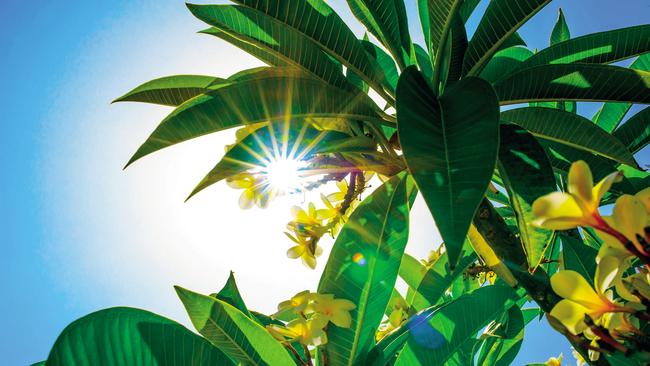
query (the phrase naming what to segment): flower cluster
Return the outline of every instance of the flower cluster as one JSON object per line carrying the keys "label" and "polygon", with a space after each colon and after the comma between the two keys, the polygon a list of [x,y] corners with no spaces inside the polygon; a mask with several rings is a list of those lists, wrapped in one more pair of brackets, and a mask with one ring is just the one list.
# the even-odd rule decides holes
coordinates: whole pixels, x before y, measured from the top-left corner
{"label": "flower cluster", "polygon": [[572,229],[580,226],[593,228],[603,241],[596,258],[597,264],[592,283],[574,270],[560,270],[551,277],[551,287],[563,299],[556,304],[550,313],[570,334],[583,336],[588,342],[589,355],[592,360],[597,360],[602,350],[628,352],[630,345],[643,349],[643,345],[636,345],[637,336],[643,334],[640,322],[647,322],[650,318],[648,311],[650,304],[650,247],[650,188],[646,188],[635,195],[621,195],[616,201],[611,216],[602,216],[599,209],[601,199],[619,178],[619,173],[610,174],[594,186],[591,172],[586,163],[579,161],[571,166],[568,178],[568,192],[555,192],[540,198],[534,202],[533,209],[538,218],[535,224],[545,228],[560,230]]}
{"label": "flower cluster", "polygon": [[360,173],[350,173],[350,185],[344,177],[337,182],[338,191],[326,196],[320,195],[325,207],[317,209],[314,203],[309,203],[306,210],[297,206],[292,207],[293,220],[288,223],[286,235],[296,244],[287,251],[288,258],[300,258],[305,265],[312,269],[316,268],[316,259],[322,252],[322,248],[318,246],[319,240],[328,233],[333,236],[337,234],[341,226],[346,222],[349,215],[354,209],[357,204],[359,195],[365,188],[365,182],[371,178]]}
{"label": "flower cluster", "polygon": [[284,325],[274,324],[267,326],[267,330],[277,339],[286,344],[293,342],[297,342],[304,346],[319,346],[327,343],[327,336],[326,331],[329,323],[342,328],[350,328],[352,319],[350,311],[356,308],[355,304],[345,299],[335,299],[333,295],[313,293],[309,291],[304,291],[295,295],[289,300],[281,302],[278,306],[278,311],[273,317],[288,322]]}

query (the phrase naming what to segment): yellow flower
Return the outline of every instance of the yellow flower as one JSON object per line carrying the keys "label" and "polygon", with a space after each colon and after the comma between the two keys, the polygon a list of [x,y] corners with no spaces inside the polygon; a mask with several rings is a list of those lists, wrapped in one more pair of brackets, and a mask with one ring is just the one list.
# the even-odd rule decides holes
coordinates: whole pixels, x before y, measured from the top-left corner
{"label": "yellow flower", "polygon": [[290,322],[284,327],[277,325],[271,325],[267,326],[267,329],[276,339],[281,340],[296,341],[304,345],[312,345],[317,346],[327,344],[327,336],[323,328],[325,325],[320,319],[310,319],[298,318]]}
{"label": "yellow flower", "polygon": [[546,366],[561,366],[562,362],[563,356],[561,353],[557,358],[553,357],[549,358],[545,363]]}
{"label": "yellow flower", "polygon": [[290,248],[287,252],[287,257],[294,259],[301,258],[302,262],[311,269],[315,268],[317,263],[316,258],[322,254],[322,248],[316,244],[313,238],[298,235],[295,237],[290,234],[285,232],[285,233],[296,245]]}
{"label": "yellow flower", "polygon": [[611,247],[611,251],[615,252],[618,251],[618,255],[623,258],[634,255],[625,248],[624,243],[630,241],[640,253],[646,253],[638,237],[645,238],[645,229],[648,225],[648,220],[650,220],[650,216],[643,201],[646,189],[638,193],[634,196],[630,195],[623,195],[618,198],[615,204],[613,211],[612,216],[603,218],[607,226],[597,230],[599,235],[603,240],[605,246]]}
{"label": "yellow flower", "polygon": [[620,173],[616,172],[609,175],[594,186],[591,172],[587,164],[583,161],[577,161],[571,165],[568,177],[568,192],[554,192],[539,198],[533,204],[533,212],[539,218],[533,223],[537,226],[549,229],[562,230],[574,228],[581,225],[598,227],[602,221],[598,209],[601,199],[610,188],[613,183],[620,177]]}
{"label": "yellow flower", "polygon": [[316,209],[314,203],[309,203],[307,211],[298,206],[294,206],[290,209],[294,218],[294,222],[306,226],[321,226],[324,221],[332,217],[330,210],[324,209]]}
{"label": "yellow flower", "polygon": [[296,294],[289,300],[281,302],[278,306],[278,310],[276,314],[283,314],[289,312],[297,314],[303,313],[308,305],[312,298],[312,294],[309,290],[305,290]]}
{"label": "yellow flower", "polygon": [[338,186],[339,191],[334,193],[327,195],[327,199],[331,202],[335,204],[341,203],[345,200],[345,196],[347,195],[349,187],[347,182],[345,178],[341,180],[336,182],[337,188]]}
{"label": "yellow flower", "polygon": [[607,291],[618,275],[620,268],[620,260],[615,257],[603,257],[597,267],[595,275],[595,289],[577,272],[570,270],[561,270],[551,277],[551,285],[554,291],[564,299],[557,303],[549,314],[559,320],[571,333],[576,334],[582,333],[587,327],[584,321],[586,315],[590,316],[597,324],[603,315],[609,312],[621,311],[622,307],[613,302],[611,291]]}
{"label": "yellow flower", "polygon": [[242,209],[249,209],[255,204],[261,208],[266,208],[269,202],[275,198],[276,192],[268,184],[249,173],[241,173],[226,179],[226,183],[232,188],[239,189],[244,189],[239,199],[239,204]]}
{"label": "yellow flower", "polygon": [[310,310],[315,313],[314,317],[322,320],[326,322],[331,322],[337,326],[343,328],[350,328],[352,317],[351,319],[350,311],[356,308],[356,305],[351,301],[344,299],[334,299],[334,296],[330,294],[320,294],[314,298],[314,302],[310,306]]}

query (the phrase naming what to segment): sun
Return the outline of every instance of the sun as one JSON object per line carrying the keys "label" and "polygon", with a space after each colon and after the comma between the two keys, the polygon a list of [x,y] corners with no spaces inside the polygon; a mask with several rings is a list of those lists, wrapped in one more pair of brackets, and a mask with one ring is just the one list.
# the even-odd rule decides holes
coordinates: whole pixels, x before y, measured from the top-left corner
{"label": "sun", "polygon": [[264,174],[267,182],[269,183],[271,189],[281,193],[293,193],[301,190],[302,186],[303,178],[301,171],[305,166],[305,162],[297,159],[287,158],[281,158],[277,159],[272,159],[262,170],[262,174]]}

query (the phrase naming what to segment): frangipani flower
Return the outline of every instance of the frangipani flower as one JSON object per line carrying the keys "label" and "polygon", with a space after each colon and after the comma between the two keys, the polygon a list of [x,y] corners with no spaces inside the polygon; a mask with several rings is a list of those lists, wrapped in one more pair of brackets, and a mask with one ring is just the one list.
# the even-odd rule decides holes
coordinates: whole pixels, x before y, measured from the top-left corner
{"label": "frangipani flower", "polygon": [[275,198],[276,192],[267,184],[249,173],[241,173],[226,179],[226,183],[232,188],[239,189],[244,189],[239,199],[239,206],[243,209],[249,209],[255,204],[261,208],[266,208],[269,202]]}
{"label": "frangipani flower", "polygon": [[629,241],[641,253],[647,252],[638,238],[645,238],[646,235],[645,230],[650,219],[646,206],[644,201],[647,189],[638,193],[634,196],[630,195],[623,195],[618,198],[615,204],[613,211],[612,216],[603,218],[610,228],[614,230],[611,235],[605,230],[597,230],[603,240],[605,245],[619,251],[621,256],[627,257],[634,255],[625,248],[624,243]]}
{"label": "frangipani flower", "polygon": [[307,211],[298,206],[294,206],[290,209],[294,218],[294,222],[306,226],[321,226],[325,220],[331,218],[332,214],[329,210],[323,209],[316,209],[314,203],[309,203]]}
{"label": "frangipani flower", "polygon": [[296,245],[290,248],[287,252],[287,256],[292,259],[301,258],[302,262],[311,269],[315,268],[317,263],[315,259],[322,254],[322,248],[316,244],[313,238],[305,237],[301,235],[294,236],[290,234],[285,232],[285,233]]}
{"label": "frangipani flower", "polygon": [[613,183],[620,177],[620,173],[616,172],[609,175],[594,186],[592,174],[587,164],[583,161],[577,161],[571,165],[568,177],[568,192],[554,192],[539,198],[533,204],[533,212],[539,218],[533,223],[537,226],[549,229],[560,230],[565,230],[581,226],[597,226],[602,222],[598,209],[601,199],[610,188]]}
{"label": "frangipani flower", "polygon": [[351,326],[351,319],[350,311],[356,308],[356,305],[351,301],[344,299],[335,299],[333,295],[329,294],[324,294],[316,296],[314,303],[310,304],[310,310],[316,314],[313,316],[327,322],[331,322],[339,327],[348,328]]}
{"label": "frangipani flower", "polygon": [[615,312],[625,310],[621,306],[614,303],[612,297],[612,291],[607,291],[616,278],[620,269],[620,260],[615,257],[603,257],[597,267],[594,281],[595,289],[579,273],[571,270],[561,270],[551,277],[551,285],[554,291],[564,299],[557,303],[549,314],[559,320],[571,333],[576,334],[582,333],[587,327],[584,321],[585,315],[589,315],[597,324],[601,317],[608,312]]}
{"label": "frangipani flower", "polygon": [[348,192],[349,187],[347,181],[344,179],[341,180],[336,182],[336,185],[340,191],[327,195],[327,199],[331,202],[335,204],[337,204],[343,202]]}
{"label": "frangipani flower", "polygon": [[297,314],[304,313],[309,303],[312,299],[313,295],[309,290],[305,290],[296,294],[289,300],[281,302],[278,306],[278,312],[275,314],[283,314],[289,312]]}
{"label": "frangipani flower", "polygon": [[553,357],[549,358],[545,363],[546,366],[561,366],[563,358],[563,356],[561,353],[557,358]]}
{"label": "frangipani flower", "polygon": [[323,328],[326,325],[320,320],[315,318],[311,319],[298,318],[291,321],[284,327],[277,325],[271,325],[267,326],[267,330],[277,339],[281,340],[296,341],[304,345],[312,345],[317,346],[327,344],[327,336]]}

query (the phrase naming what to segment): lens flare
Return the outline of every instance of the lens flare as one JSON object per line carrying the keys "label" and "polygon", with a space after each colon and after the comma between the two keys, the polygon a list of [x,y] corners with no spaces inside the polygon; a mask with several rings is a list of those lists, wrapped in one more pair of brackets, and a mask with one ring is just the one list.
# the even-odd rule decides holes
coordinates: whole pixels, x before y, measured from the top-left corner
{"label": "lens flare", "polygon": [[302,181],[301,170],[304,166],[305,163],[299,160],[283,158],[279,159],[272,159],[264,168],[262,172],[269,184],[271,189],[283,193],[292,193],[300,190],[302,186]]}
{"label": "lens flare", "polygon": [[361,266],[365,266],[366,262],[366,260],[362,253],[355,253],[352,257],[353,262]]}

